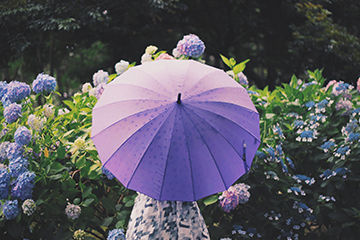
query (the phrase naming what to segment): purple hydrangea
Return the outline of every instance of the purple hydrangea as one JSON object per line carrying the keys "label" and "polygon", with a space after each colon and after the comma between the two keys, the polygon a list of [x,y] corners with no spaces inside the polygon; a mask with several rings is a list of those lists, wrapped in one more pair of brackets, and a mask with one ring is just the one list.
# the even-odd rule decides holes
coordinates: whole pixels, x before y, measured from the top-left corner
{"label": "purple hydrangea", "polygon": [[13,160],[10,160],[9,164],[9,168],[11,176],[13,177],[17,177],[23,173],[27,171],[28,164],[29,164],[27,160],[25,158],[19,157]]}
{"label": "purple hydrangea", "polygon": [[8,191],[10,180],[10,175],[7,169],[5,168],[0,168],[0,199],[6,199],[8,196]]}
{"label": "purple hydrangea", "polygon": [[105,176],[110,180],[114,178],[114,175],[106,168],[102,167],[102,171]]}
{"label": "purple hydrangea", "polygon": [[8,198],[8,194],[9,190],[8,192],[9,185],[5,183],[0,183],[0,199],[4,199]]}
{"label": "purple hydrangea", "polygon": [[4,117],[7,123],[12,123],[16,121],[21,115],[21,109],[22,111],[21,105],[20,105],[16,103],[13,103],[5,107],[4,112]]}
{"label": "purple hydrangea", "polygon": [[65,213],[69,219],[73,219],[72,220],[76,219],[80,216],[81,212],[81,207],[77,205],[68,203],[65,209]]}
{"label": "purple hydrangea", "polygon": [[41,73],[39,74],[38,74],[36,78],[33,82],[32,84],[32,88],[35,93],[43,93],[41,92],[49,93],[55,90],[57,84],[55,78],[47,74]]}
{"label": "purple hydrangea", "polygon": [[197,35],[193,34],[191,34],[184,36],[183,39],[178,42],[177,45],[176,49],[179,54],[187,56],[196,58],[200,57],[203,53],[205,49],[205,47],[204,43]]}
{"label": "purple hydrangea", "polygon": [[3,81],[0,81],[0,99],[6,94],[7,90],[7,84],[8,86],[7,82]]}
{"label": "purple hydrangea", "polygon": [[125,236],[124,231],[123,229],[114,229],[110,231],[108,235],[107,240],[126,240]]}
{"label": "purple hydrangea", "polygon": [[10,202],[9,200],[5,202],[3,206],[3,213],[6,219],[9,220],[14,219],[19,213],[18,202],[17,200],[11,201]]}
{"label": "purple hydrangea", "polygon": [[0,162],[2,162],[7,159],[7,151],[9,146],[9,142],[7,141],[3,142],[1,142],[0,145]]}
{"label": "purple hydrangea", "polygon": [[20,199],[23,200],[30,198],[31,198],[34,185],[35,174],[33,172],[27,171],[23,173],[16,179],[16,180],[12,188],[11,194],[12,196]]}
{"label": "purple hydrangea", "polygon": [[10,143],[8,144],[7,153],[7,157],[9,160],[13,160],[17,159],[17,158],[22,156],[24,152],[24,150],[22,146],[14,142],[15,143]]}
{"label": "purple hydrangea", "polygon": [[27,84],[23,82],[15,81],[11,81],[7,86],[7,91],[5,95],[8,101],[12,103],[17,102],[22,100],[30,95],[30,86]]}
{"label": "purple hydrangea", "polygon": [[239,79],[239,83],[243,85],[247,85],[249,84],[248,80],[246,76],[243,72],[240,72],[238,75]]}
{"label": "purple hydrangea", "polygon": [[241,183],[233,186],[229,187],[229,189],[223,192],[221,196],[219,197],[220,205],[225,212],[229,212],[237,207],[240,203],[242,204],[246,203],[249,200],[250,196],[250,192],[247,190],[251,187],[245,184]]}
{"label": "purple hydrangea", "polygon": [[25,145],[29,143],[31,139],[32,138],[31,133],[29,129],[23,126],[19,126],[21,127],[18,127],[15,133],[14,138],[16,143],[20,145]]}

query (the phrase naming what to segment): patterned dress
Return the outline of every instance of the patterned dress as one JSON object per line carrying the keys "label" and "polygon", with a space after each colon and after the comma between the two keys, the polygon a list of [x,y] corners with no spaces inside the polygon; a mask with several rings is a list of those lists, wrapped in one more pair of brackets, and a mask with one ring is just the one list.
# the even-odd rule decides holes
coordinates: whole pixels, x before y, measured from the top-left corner
{"label": "patterned dress", "polygon": [[166,201],[159,201],[138,192],[130,218],[126,235],[126,240],[197,240],[210,239],[209,234],[202,216],[196,202]]}

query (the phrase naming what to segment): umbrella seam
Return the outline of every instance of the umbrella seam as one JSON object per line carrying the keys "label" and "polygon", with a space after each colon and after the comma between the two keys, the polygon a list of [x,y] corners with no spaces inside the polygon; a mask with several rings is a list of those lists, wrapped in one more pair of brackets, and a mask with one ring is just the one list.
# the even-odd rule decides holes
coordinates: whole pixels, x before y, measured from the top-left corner
{"label": "umbrella seam", "polygon": [[[167,160],[166,160],[164,172],[163,179],[161,186],[160,194],[159,196],[159,200],[161,200],[161,196],[162,196],[163,189],[166,173],[168,162]],[[173,139],[173,133],[175,126],[175,121],[174,119],[173,127],[171,133],[171,135],[169,147],[166,159],[168,159],[170,151],[172,139]],[[176,118],[176,114],[174,118],[175,120]]]}
{"label": "umbrella seam", "polygon": [[93,112],[94,110],[98,110],[104,107],[114,104],[126,102],[137,101],[158,101],[171,102],[168,100],[163,100],[153,99],[149,100],[145,98],[143,99],[134,99],[122,100],[109,103],[96,108],[96,107],[93,108]]}
{"label": "umbrella seam", "polygon": [[[110,125],[100,131],[93,136],[91,136],[91,139],[95,138],[97,136],[104,131],[113,126],[121,121],[125,119],[133,116],[137,114],[139,114],[145,112],[149,110],[153,110],[157,108],[162,109],[160,108],[164,108],[172,104],[170,103],[164,106],[161,106],[149,109],[147,109],[143,111],[138,112],[125,117],[125,118],[120,119],[116,121]],[[161,113],[159,115],[150,120],[149,119],[149,123],[151,121],[160,115]],[[147,121],[146,125],[148,123]]]}
{"label": "umbrella seam", "polygon": [[165,123],[169,118],[169,117],[172,113],[174,110],[174,106],[172,110],[161,124],[161,126],[159,127],[154,135],[154,137],[150,140],[150,144],[147,146],[140,159],[136,167],[135,168],[135,169],[131,175],[130,179],[127,184],[126,186],[128,189],[128,185],[129,187],[131,180],[132,182],[133,177],[135,174],[143,159],[147,151],[149,150],[150,146],[153,142],[153,141],[158,133]]}
{"label": "umbrella seam", "polygon": [[191,174],[192,189],[193,195],[193,199],[196,200],[194,184],[193,171],[191,161],[190,152],[187,139],[188,138],[186,133],[184,124],[183,123],[183,118],[181,114],[180,115],[180,116],[182,120],[181,122],[183,127],[185,139],[185,142],[188,154],[190,168]]}
{"label": "umbrella seam", "polygon": [[[168,88],[166,87],[157,80],[155,76],[152,75],[152,74],[145,71],[141,69],[138,69],[136,70],[144,73],[149,76],[156,82],[161,86],[164,88],[162,89],[168,90]],[[171,92],[166,92],[170,94],[168,95],[171,95]]]}
{"label": "umbrella seam", "polygon": [[[218,116],[234,123],[238,125],[251,135],[255,138],[260,142],[261,142],[259,138],[252,133],[245,127],[241,124],[239,124],[228,118],[214,112],[195,106],[190,103],[187,104],[192,106],[190,107],[193,107],[210,113]],[[230,104],[235,106],[242,107],[240,106],[235,104],[223,102],[213,102],[216,103],[221,103]],[[257,112],[252,112],[255,114],[259,116],[259,113]]]}
{"label": "umbrella seam", "polygon": [[206,146],[214,162],[218,172],[223,182],[225,189],[226,190],[227,188],[226,184],[222,175],[220,171],[217,163],[208,145],[204,139],[200,132],[197,128],[195,124],[191,121],[191,119],[189,115],[184,108],[184,112],[188,115],[188,117],[201,138],[203,142]]}
{"label": "umbrella seam", "polygon": [[197,79],[199,80],[190,87],[192,88],[188,87],[187,89],[189,89],[189,93],[193,88],[194,90],[194,86],[200,82],[202,80],[210,75],[215,73],[218,72],[222,72],[226,74],[225,72],[219,69],[213,68],[215,69],[211,69],[214,70],[206,74],[199,79]]}
{"label": "umbrella seam", "polygon": [[103,165],[104,168],[105,166],[118,150],[122,147],[128,142],[130,138],[134,136],[138,131],[142,129],[153,120],[159,117],[162,113],[160,113],[160,114],[145,124],[140,128],[130,135],[114,152],[105,162]]}
{"label": "umbrella seam", "polygon": [[209,123],[208,123],[206,119],[203,118],[195,112],[193,110],[189,109],[191,111],[201,119],[203,119],[206,124],[208,125],[223,137],[224,140],[230,145],[240,158],[243,162],[245,171],[246,171],[245,166],[246,162],[246,158],[245,161],[243,158],[234,146],[227,140],[223,134],[213,126]]}

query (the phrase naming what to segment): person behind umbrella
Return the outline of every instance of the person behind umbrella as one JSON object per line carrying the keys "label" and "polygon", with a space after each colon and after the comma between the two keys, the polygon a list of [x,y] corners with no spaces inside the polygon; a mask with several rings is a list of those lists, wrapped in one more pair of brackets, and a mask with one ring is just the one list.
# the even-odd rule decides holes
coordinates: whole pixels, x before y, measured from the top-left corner
{"label": "person behind umbrella", "polygon": [[153,239],[166,240],[172,240],[179,239],[183,240],[188,239],[201,240],[206,239],[210,239],[207,228],[196,201],[191,202],[175,201],[160,201],[138,192],[130,218],[126,235],[126,239],[137,240]]}

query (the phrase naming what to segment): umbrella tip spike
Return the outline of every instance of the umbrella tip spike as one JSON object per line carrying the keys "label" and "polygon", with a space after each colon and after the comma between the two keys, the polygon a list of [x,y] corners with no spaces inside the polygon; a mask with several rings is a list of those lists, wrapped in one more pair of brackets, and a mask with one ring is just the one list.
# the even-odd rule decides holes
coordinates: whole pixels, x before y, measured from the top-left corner
{"label": "umbrella tip spike", "polygon": [[181,93],[178,93],[177,104],[181,104]]}

